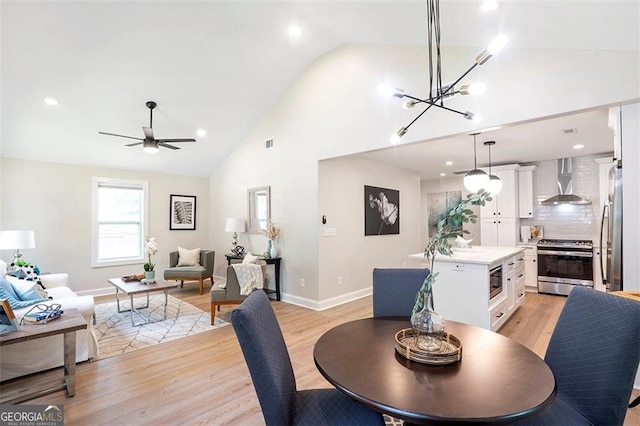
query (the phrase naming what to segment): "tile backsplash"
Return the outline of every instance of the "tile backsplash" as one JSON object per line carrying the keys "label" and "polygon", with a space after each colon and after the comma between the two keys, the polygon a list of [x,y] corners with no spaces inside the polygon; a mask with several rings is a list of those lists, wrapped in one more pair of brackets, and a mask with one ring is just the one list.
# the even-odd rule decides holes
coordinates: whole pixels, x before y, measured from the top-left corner
{"label": "tile backsplash", "polygon": [[537,163],[538,168],[533,174],[533,189],[535,202],[533,219],[521,219],[521,225],[544,225],[544,238],[563,239],[580,239],[593,240],[594,244],[598,245],[600,220],[599,179],[599,165],[594,161],[595,155],[586,157],[574,157],[573,162],[573,193],[591,201],[590,205],[569,205],[545,206],[539,205],[542,201],[558,193],[557,176],[557,160],[547,161]]}

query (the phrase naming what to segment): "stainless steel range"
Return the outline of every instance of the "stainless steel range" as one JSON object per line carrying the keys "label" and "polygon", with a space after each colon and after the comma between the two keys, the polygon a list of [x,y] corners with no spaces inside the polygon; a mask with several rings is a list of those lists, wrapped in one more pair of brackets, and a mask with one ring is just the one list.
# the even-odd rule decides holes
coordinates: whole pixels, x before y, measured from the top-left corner
{"label": "stainless steel range", "polygon": [[572,288],[577,285],[593,287],[593,243],[589,240],[568,240],[544,239],[539,241],[537,245],[538,263],[538,292],[543,293],[562,295],[568,295]]}

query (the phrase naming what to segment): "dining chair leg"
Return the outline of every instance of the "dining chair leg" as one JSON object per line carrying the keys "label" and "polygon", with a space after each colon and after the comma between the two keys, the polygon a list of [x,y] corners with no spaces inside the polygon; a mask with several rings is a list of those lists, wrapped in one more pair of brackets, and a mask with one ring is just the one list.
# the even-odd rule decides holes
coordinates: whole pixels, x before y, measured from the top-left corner
{"label": "dining chair leg", "polygon": [[629,408],[633,408],[639,405],[640,405],[640,396],[635,399],[629,404]]}

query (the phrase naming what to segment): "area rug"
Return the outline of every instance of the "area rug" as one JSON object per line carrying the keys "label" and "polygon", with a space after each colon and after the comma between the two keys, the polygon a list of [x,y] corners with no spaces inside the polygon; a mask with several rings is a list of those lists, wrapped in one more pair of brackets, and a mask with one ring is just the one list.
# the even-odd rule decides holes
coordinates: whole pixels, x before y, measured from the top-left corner
{"label": "area rug", "polygon": [[[95,305],[96,325],[94,326],[99,346],[99,359],[105,358],[204,332],[229,325],[229,323],[217,317],[214,326],[210,325],[210,313],[205,312],[190,304],[169,295],[167,307],[167,319],[163,321],[164,294],[150,295],[149,308],[141,309],[141,314],[150,316],[152,320],[161,319],[158,322],[136,326],[132,326],[130,312],[117,313],[116,301]],[[136,308],[146,303],[146,297],[136,297],[134,301]],[[121,310],[130,308],[128,296],[125,301],[121,299],[120,306]],[[134,315],[136,324],[142,320]]]}

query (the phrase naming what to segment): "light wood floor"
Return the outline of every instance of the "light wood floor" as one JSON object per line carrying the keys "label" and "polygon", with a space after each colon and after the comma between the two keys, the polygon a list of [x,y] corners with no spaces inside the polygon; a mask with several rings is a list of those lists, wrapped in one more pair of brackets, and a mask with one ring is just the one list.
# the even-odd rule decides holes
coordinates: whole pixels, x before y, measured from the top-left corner
{"label": "light wood floor", "polygon": [[[186,338],[94,362],[78,364],[76,396],[71,398],[61,391],[25,402],[25,404],[64,404],[66,425],[128,424],[181,425],[207,424],[222,425],[258,425],[264,422],[249,374],[232,327],[228,326]],[[330,387],[314,366],[312,354],[314,343],[324,332],[337,325],[354,319],[370,317],[372,313],[371,298],[367,297],[323,312],[316,312],[282,302],[272,302],[288,346],[299,389],[325,387]],[[539,355],[543,356],[556,320],[566,298],[528,293],[525,302],[499,332],[523,344]],[[210,307],[208,295],[199,296],[196,286],[185,286],[172,294],[208,312]],[[35,377],[6,382],[0,389],[0,393],[10,392],[14,388],[31,386],[33,380],[57,380],[62,374],[59,369]],[[640,406],[628,411],[625,425],[640,425]],[[219,317],[228,321],[233,306],[223,307]]]}

